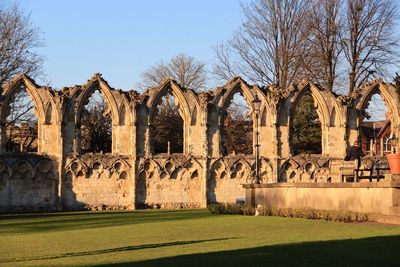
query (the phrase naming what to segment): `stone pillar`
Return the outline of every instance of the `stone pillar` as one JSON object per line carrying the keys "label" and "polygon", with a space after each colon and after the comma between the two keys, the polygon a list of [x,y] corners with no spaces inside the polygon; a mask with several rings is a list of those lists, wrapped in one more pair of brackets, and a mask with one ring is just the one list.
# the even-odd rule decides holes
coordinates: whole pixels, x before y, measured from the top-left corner
{"label": "stone pillar", "polygon": [[203,169],[202,186],[201,185],[202,196],[201,203],[202,207],[207,207],[207,183],[209,175],[210,159],[209,161],[208,136],[208,105],[209,95],[203,92],[200,96],[200,102],[202,113],[202,118],[200,126],[202,133],[202,154],[201,158],[202,158]]}
{"label": "stone pillar", "polygon": [[151,133],[150,135],[150,128],[151,126],[149,122],[147,125],[147,127],[145,131],[145,157],[149,158],[151,154],[152,154],[150,142],[151,142],[150,137]]}

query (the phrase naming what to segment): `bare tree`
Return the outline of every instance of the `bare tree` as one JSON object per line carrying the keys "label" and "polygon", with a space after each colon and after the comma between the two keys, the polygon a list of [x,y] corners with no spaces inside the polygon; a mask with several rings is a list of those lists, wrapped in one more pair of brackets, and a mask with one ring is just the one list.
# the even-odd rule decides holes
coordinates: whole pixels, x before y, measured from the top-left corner
{"label": "bare tree", "polygon": [[33,152],[37,151],[37,126],[38,122],[34,107],[29,95],[25,88],[21,88],[21,90],[14,95],[10,104],[9,111],[8,115],[6,119],[6,152]]}
{"label": "bare tree", "polygon": [[220,45],[215,48],[216,56],[216,63],[213,70],[214,74],[222,80],[226,80],[234,76],[239,75],[253,82],[264,83],[272,83],[282,87],[286,86],[297,79],[301,70],[301,66],[299,58],[303,53],[304,45],[304,36],[302,31],[309,2],[308,0],[258,0],[246,5],[242,4],[242,9],[245,17],[245,21],[227,44]]}
{"label": "bare tree", "polygon": [[25,73],[31,76],[36,76],[42,73],[43,56],[39,55],[35,50],[43,46],[43,42],[40,36],[39,30],[31,25],[30,15],[25,15],[19,7],[15,5],[8,9],[0,9],[0,85],[2,85],[17,73]]}
{"label": "bare tree", "polygon": [[153,119],[151,131],[152,135],[152,145],[154,154],[167,153],[167,152],[174,153],[183,153],[183,120],[179,113],[179,107],[174,103],[174,99],[173,95],[169,91],[165,96],[161,98],[157,106],[157,111]]}
{"label": "bare tree", "polygon": [[[40,37],[39,29],[32,26],[29,15],[24,14],[16,4],[8,9],[0,9],[0,87],[18,73],[25,73],[34,76],[40,75],[42,71],[43,57],[37,53],[36,49],[42,47],[43,43]],[[23,88],[14,95],[8,111],[9,114],[6,119],[6,133],[7,139],[6,146],[6,150],[10,152],[17,151],[22,151],[33,152],[37,150],[37,118],[34,112],[34,106],[27,91]]]}
{"label": "bare tree", "polygon": [[313,0],[312,4],[308,12],[308,16],[306,18],[306,26],[303,30],[305,36],[307,36],[307,40],[305,43],[307,52],[301,58],[306,73],[313,78],[313,80],[329,90],[333,91],[337,76],[337,69],[339,62],[339,58],[342,52],[342,47],[340,44],[340,32],[342,29],[342,22],[340,12],[342,0]]}
{"label": "bare tree", "polygon": [[349,94],[370,78],[380,75],[384,76],[389,65],[397,62],[398,56],[395,49],[398,45],[398,41],[394,34],[395,5],[393,1],[389,0],[347,0],[346,7],[346,17],[344,25],[344,31],[341,40],[345,57],[348,63],[349,74],[348,78],[349,86]]}
{"label": "bare tree", "polygon": [[171,78],[175,80],[183,86],[197,91],[205,88],[207,80],[207,74],[205,64],[201,62],[190,56],[183,54],[179,54],[166,63],[162,61],[154,66],[150,67],[149,69],[142,74],[142,82],[137,85],[142,89],[158,86],[163,80],[167,78]]}
{"label": "bare tree", "polygon": [[[138,84],[140,88],[144,89],[157,86],[166,78],[171,78],[177,81],[180,85],[197,91],[205,89],[207,78],[207,74],[205,64],[191,57],[184,54],[179,54],[166,63],[162,61],[149,69],[142,74],[142,82]],[[179,109],[170,90],[160,100],[157,106],[157,111],[152,121],[151,126],[153,149],[155,154],[168,152],[168,142],[170,145],[170,153],[183,153],[183,121],[179,113]]]}
{"label": "bare tree", "polygon": [[400,75],[396,72],[394,77],[393,78],[393,82],[397,89],[400,90]]}
{"label": "bare tree", "polygon": [[227,155],[232,153],[237,154],[243,154],[248,155],[253,153],[253,122],[250,109],[246,101],[241,93],[236,93],[232,98],[230,104],[223,114],[223,124],[222,131],[223,135],[222,142],[223,153]]}
{"label": "bare tree", "polygon": [[111,153],[112,139],[112,124],[111,111],[105,101],[103,96],[100,91],[96,90],[88,100],[82,111],[81,124],[81,151],[83,154],[91,152],[94,153],[104,152],[105,153]]}

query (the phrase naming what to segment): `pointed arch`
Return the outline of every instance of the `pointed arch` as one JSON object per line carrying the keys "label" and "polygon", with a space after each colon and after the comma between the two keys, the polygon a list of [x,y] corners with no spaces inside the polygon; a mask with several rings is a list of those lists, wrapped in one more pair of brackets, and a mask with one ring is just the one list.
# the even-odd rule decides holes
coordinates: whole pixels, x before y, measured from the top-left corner
{"label": "pointed arch", "polygon": [[267,108],[265,104],[264,107],[260,110],[262,110],[260,118],[260,126],[262,127],[267,126],[267,118],[268,120],[267,112]]}
{"label": "pointed arch", "polygon": [[96,159],[90,166],[90,168],[94,170],[95,169],[97,169],[101,171],[102,170],[108,168],[107,164],[103,161],[105,160],[100,159]]}
{"label": "pointed arch", "polygon": [[185,177],[192,179],[195,178],[202,177],[203,169],[202,170],[202,165],[194,158],[188,158],[184,164],[182,165],[183,167]]}
{"label": "pointed arch", "polygon": [[130,165],[125,161],[127,160],[121,159],[117,159],[110,165],[112,169],[112,170],[118,172],[118,173],[122,171],[128,171],[130,169]]}
{"label": "pointed arch", "polygon": [[55,122],[55,112],[53,110],[53,104],[49,101],[46,106],[45,113],[45,124],[50,124]]}
{"label": "pointed arch", "polygon": [[[221,110],[226,110],[230,104],[232,100],[234,95],[238,92],[242,94],[247,103],[248,106],[253,112],[254,108],[252,102],[255,98],[255,93],[262,100],[266,97],[261,90],[256,86],[251,87],[247,83],[237,76],[236,78],[234,78],[224,86],[217,91],[216,96],[214,101],[218,101],[217,105],[219,106]],[[262,102],[266,103],[265,101]]]}
{"label": "pointed arch", "polygon": [[297,176],[297,174],[299,170],[300,165],[295,161],[291,158],[283,162],[284,163],[280,165],[279,171],[278,182],[288,182]]}
{"label": "pointed arch", "polygon": [[[135,102],[133,101],[132,105],[125,94],[120,94],[121,99],[121,103],[119,107],[119,116],[118,121],[119,125],[129,125],[132,123],[133,119],[135,116]],[[121,120],[124,119],[124,121]],[[124,114],[123,112],[124,110]]]}
{"label": "pointed arch", "polygon": [[32,177],[34,173],[34,169],[31,163],[28,161],[24,159],[20,159],[22,160],[17,161],[13,164],[12,164],[10,169],[14,172],[28,172],[32,173]]}
{"label": "pointed arch", "polygon": [[157,171],[159,172],[161,168],[158,162],[150,158],[147,158],[144,162],[139,165],[139,170],[140,172],[144,171],[146,172],[153,171]]}
{"label": "pointed arch", "polygon": [[77,106],[75,116],[75,120],[78,125],[81,119],[82,111],[88,98],[97,90],[99,90],[111,111],[112,116],[113,124],[117,124],[119,119],[118,113],[118,106],[114,96],[111,89],[108,84],[101,76],[101,74],[95,74],[93,78],[88,81],[82,88],[82,90],[77,90],[76,93],[78,94],[76,100]]}
{"label": "pointed arch", "polygon": [[197,106],[196,105],[193,109],[193,111],[191,115],[191,121],[190,125],[193,126],[195,126],[197,123],[197,118],[198,114],[197,110]]}
{"label": "pointed arch", "polygon": [[127,110],[125,106],[125,104],[122,104],[120,108],[119,115],[119,125],[123,126],[129,124],[128,122],[127,124]]}
{"label": "pointed arch", "polygon": [[87,172],[88,174],[88,167],[85,162],[78,158],[74,158],[74,159],[70,161],[67,165],[65,169],[68,173],[68,171],[73,172],[76,177],[79,172],[85,173],[84,174],[85,176]]}
{"label": "pointed arch", "polygon": [[250,170],[252,169],[252,168],[251,164],[242,157],[240,157],[240,158],[233,162],[233,164],[231,164],[230,169],[234,169],[237,164],[240,163],[244,166]]}
{"label": "pointed arch", "polygon": [[3,105],[1,105],[0,114],[0,122],[6,123],[5,122],[8,115],[8,109],[13,99],[14,95],[18,93],[21,89],[21,85],[24,85],[26,90],[34,104],[37,114],[38,121],[42,122],[45,120],[44,109],[44,105],[42,100],[38,92],[39,88],[31,78],[26,75],[18,75],[6,84],[4,90],[4,94]]}
{"label": "pointed arch", "polygon": [[337,116],[336,107],[333,107],[330,117],[330,127],[333,127],[338,126],[338,120]]}
{"label": "pointed arch", "polygon": [[316,105],[317,112],[321,123],[321,126],[327,126],[330,120],[330,116],[329,109],[324,96],[318,88],[313,83],[309,82],[304,85],[300,86],[298,92],[295,93],[290,102],[291,102],[290,115],[291,119],[292,119],[294,111],[298,103],[305,94],[309,91]]}
{"label": "pointed arch", "polygon": [[[148,133],[148,138],[146,138],[148,147],[149,148],[144,150],[154,154],[173,153],[186,154],[189,150],[189,129],[191,121],[191,112],[186,98],[188,89],[182,88],[174,80],[168,79],[162,83],[159,87],[153,88],[148,94],[149,98],[146,106],[148,109],[148,116],[147,127],[149,130],[146,134]],[[165,131],[160,133],[161,128],[164,127]],[[164,113],[163,117],[157,116]]]}
{"label": "pointed arch", "polygon": [[[270,161],[266,158],[262,157],[260,160],[260,179],[261,183],[272,183],[276,181],[274,177],[273,176],[273,167]],[[255,162],[252,166],[252,169],[255,173]]]}
{"label": "pointed arch", "polygon": [[149,118],[151,122],[157,111],[157,106],[163,96],[170,92],[177,101],[179,105],[180,114],[184,122],[184,125],[189,125],[191,119],[190,114],[191,114],[189,105],[183,93],[183,89],[172,79],[167,79],[160,87],[153,89],[157,91],[149,100],[148,105],[150,111]]}
{"label": "pointed arch", "polygon": [[[240,78],[234,78],[223,87],[219,88],[213,101],[214,105],[217,109],[218,113],[218,124],[214,125],[219,131],[219,141],[220,153],[226,155],[231,153],[246,154],[250,154],[254,153],[254,144],[256,137],[255,127],[260,124],[257,120],[257,116],[254,111],[253,101],[257,95],[261,100],[264,107],[268,105],[265,100],[265,96],[257,86],[250,86]],[[234,113],[229,112],[229,108],[233,102],[235,97],[239,93],[241,98],[240,102],[246,102],[246,116],[232,116]],[[236,133],[240,131],[242,132],[236,136],[240,138],[240,140],[234,139],[232,133]]]}
{"label": "pointed arch", "polygon": [[293,166],[294,168],[298,168],[301,166],[292,158],[290,158],[288,159],[281,164],[281,168],[279,169],[283,170],[282,169],[287,167],[288,166]]}
{"label": "pointed arch", "polygon": [[371,98],[375,93],[379,93],[390,111],[389,114],[393,120],[392,123],[398,125],[400,122],[400,115],[398,109],[399,99],[399,95],[396,89],[393,85],[384,83],[378,80],[376,80],[370,84],[363,87],[360,92],[360,96],[355,107],[359,110],[364,110],[368,104]]}
{"label": "pointed arch", "polygon": [[[210,178],[224,178],[220,175],[224,172],[225,172],[225,178],[231,175],[228,173],[230,168],[229,168],[227,164],[224,160],[223,158],[218,158],[220,159],[216,159],[211,165],[210,172]],[[212,177],[213,176],[215,177]]]}
{"label": "pointed arch", "polygon": [[[303,97],[309,94],[312,98],[313,103],[315,108],[312,112],[316,111],[318,118],[319,122],[319,126],[315,125],[320,129],[320,142],[314,141],[314,149],[313,153],[324,154],[328,153],[328,139],[324,133],[328,132],[328,128],[330,125],[330,114],[329,110],[328,105],[325,98],[331,97],[327,92],[320,89],[311,82],[302,83],[298,85],[298,91],[293,91],[294,93],[290,99],[289,106],[288,122],[289,130],[289,143],[291,144],[289,147],[291,154],[296,154],[300,151],[296,151],[296,147],[293,142],[294,130],[294,121],[296,114],[298,106]],[[308,146],[302,145],[303,149]],[[298,143],[303,145],[303,142]]]}

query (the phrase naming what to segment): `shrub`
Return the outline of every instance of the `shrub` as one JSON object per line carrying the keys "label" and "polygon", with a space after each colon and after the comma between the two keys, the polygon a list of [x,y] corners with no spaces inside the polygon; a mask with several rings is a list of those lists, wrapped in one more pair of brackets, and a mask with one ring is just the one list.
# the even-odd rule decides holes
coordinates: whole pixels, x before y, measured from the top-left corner
{"label": "shrub", "polygon": [[368,221],[368,215],[349,211],[337,211],[319,210],[308,208],[295,208],[297,209],[289,208],[278,208],[267,206],[261,206],[259,205],[256,209],[255,214],[262,216],[271,216],[290,217],[294,218],[315,219],[320,219],[328,221],[353,222],[364,222]]}
{"label": "shrub", "polygon": [[242,209],[243,205],[230,203],[227,203],[226,206],[226,214],[240,215],[244,214],[243,213]]}
{"label": "shrub", "polygon": [[211,213],[218,214],[222,214],[245,215],[250,216],[254,215],[263,216],[275,216],[296,218],[313,219],[318,219],[328,221],[353,222],[364,222],[368,221],[368,215],[349,211],[340,211],[320,210],[309,208],[279,208],[267,206],[262,206],[260,205],[256,208],[246,205],[242,204],[226,203],[214,203],[207,206]]}
{"label": "shrub", "polygon": [[208,205],[208,209],[209,209],[211,213],[216,214],[224,214],[224,212],[225,208],[224,208],[223,204],[219,203],[215,203]]}
{"label": "shrub", "polygon": [[247,205],[245,205],[242,207],[243,215],[250,216],[251,216],[255,215],[255,208]]}
{"label": "shrub", "polygon": [[226,203],[214,203],[209,205],[208,206],[208,210],[209,209],[211,213],[218,214],[224,214],[243,215],[254,215],[256,210],[252,207],[247,205],[242,204]]}

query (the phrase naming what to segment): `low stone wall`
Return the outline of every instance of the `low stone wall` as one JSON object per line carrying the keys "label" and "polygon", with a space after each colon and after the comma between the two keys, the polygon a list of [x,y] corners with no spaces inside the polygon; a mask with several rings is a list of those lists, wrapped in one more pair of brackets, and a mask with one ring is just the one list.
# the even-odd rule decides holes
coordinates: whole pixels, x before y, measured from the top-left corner
{"label": "low stone wall", "polygon": [[145,207],[150,207],[167,209],[182,208],[197,208],[206,206],[204,174],[201,162],[193,158],[180,157],[178,156],[173,158],[168,155],[156,157],[151,159],[143,159],[139,162],[138,171],[136,177],[135,201],[138,208]]}
{"label": "low stone wall", "polygon": [[36,155],[19,153],[21,154],[11,154],[0,157],[0,212],[14,212],[37,211],[54,211],[57,207],[57,187],[58,181],[57,164],[48,157]]}
{"label": "low stone wall", "polygon": [[351,183],[332,183],[306,184],[302,183],[292,184],[272,184],[246,185],[246,203],[257,206],[258,205],[268,206],[280,208],[310,208],[324,210],[344,210],[363,213],[400,216],[400,182],[383,181],[381,182]]}
{"label": "low stone wall", "polygon": [[74,156],[68,157],[65,169],[66,173],[63,178],[62,187],[62,205],[65,210],[79,210],[83,209],[96,210],[120,210],[133,209],[134,205],[132,187],[131,165],[129,164],[130,158],[128,157],[115,156],[107,154],[103,155],[87,154],[83,156]]}

